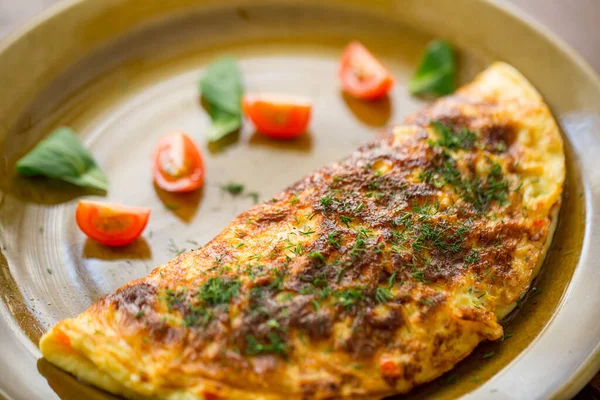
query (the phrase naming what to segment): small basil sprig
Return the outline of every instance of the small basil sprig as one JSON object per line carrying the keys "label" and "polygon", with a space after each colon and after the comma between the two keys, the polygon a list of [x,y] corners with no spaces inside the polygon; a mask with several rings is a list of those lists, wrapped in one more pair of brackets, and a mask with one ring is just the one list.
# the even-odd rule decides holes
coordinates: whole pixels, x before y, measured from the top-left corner
{"label": "small basil sprig", "polygon": [[77,186],[94,189],[104,192],[108,191],[108,180],[88,151],[70,128],[62,127],[56,130],[47,138],[38,143],[33,149],[16,163],[16,170],[21,174],[27,176],[43,176],[68,182]]}
{"label": "small basil sprig", "polygon": [[412,95],[416,95],[429,94],[437,96],[442,96],[454,92],[455,88],[455,76],[456,72],[455,57],[453,49],[450,44],[444,41],[435,40],[428,44],[420,62],[419,67],[409,82],[409,90]]}
{"label": "small basil sprig", "polygon": [[241,127],[242,121],[242,115],[241,102],[243,93],[242,76],[235,60],[230,57],[223,57],[209,65],[205,73],[200,80],[200,88],[202,95],[208,106],[208,111],[212,120],[212,126],[208,133],[209,141],[216,141],[237,130]]}

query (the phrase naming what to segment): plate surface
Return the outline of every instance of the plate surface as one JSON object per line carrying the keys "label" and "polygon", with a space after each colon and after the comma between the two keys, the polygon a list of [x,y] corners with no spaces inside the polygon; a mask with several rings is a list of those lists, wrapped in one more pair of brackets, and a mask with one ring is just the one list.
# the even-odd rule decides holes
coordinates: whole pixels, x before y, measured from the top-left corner
{"label": "plate surface", "polygon": [[[204,244],[229,223],[230,219],[253,204],[251,196],[232,197],[220,187],[231,181],[244,183],[247,192],[257,192],[263,201],[321,165],[337,160],[426,103],[409,96],[406,85],[425,43],[437,36],[453,42],[460,53],[460,82],[465,83],[494,59],[506,60],[524,73],[543,94],[563,128],[567,143],[568,179],[557,233],[536,287],[539,294],[530,297],[506,329],[512,336],[498,343],[484,343],[453,371],[411,394],[409,398],[470,398],[485,399],[570,397],[591,377],[599,366],[600,316],[599,270],[595,266],[599,253],[598,209],[600,193],[600,82],[593,72],[565,47],[506,10],[479,0],[314,1],[286,0],[257,1],[125,0],[107,2],[77,0],[56,7],[4,42],[0,49],[0,209],[0,395],[10,399],[104,399],[112,397],[82,384],[40,359],[37,343],[42,333],[58,320],[78,314],[100,297],[173,257],[177,252]],[[67,125],[77,130],[111,180],[108,201],[150,207],[154,211],[144,237],[125,249],[108,250],[84,238],[73,219],[76,198],[89,194],[59,183],[15,177],[14,162],[55,127]],[[310,133],[296,142],[276,143],[262,139],[247,126],[223,143],[208,146],[204,135],[210,122],[198,96],[198,76],[209,61],[225,53],[239,58],[247,91],[290,93],[313,98],[315,109]],[[172,130],[186,130],[202,145],[207,166],[207,182],[202,192],[177,198],[153,187],[150,172],[150,153],[158,137]],[[366,105],[341,94],[336,75],[338,57],[345,43],[358,38],[377,54],[398,78],[390,100]]]}

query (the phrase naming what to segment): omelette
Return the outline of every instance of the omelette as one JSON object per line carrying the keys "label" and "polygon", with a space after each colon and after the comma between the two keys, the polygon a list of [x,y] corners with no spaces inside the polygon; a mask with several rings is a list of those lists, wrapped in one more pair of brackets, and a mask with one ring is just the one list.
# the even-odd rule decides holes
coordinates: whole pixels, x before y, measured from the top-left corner
{"label": "omelette", "polygon": [[518,71],[505,63],[495,63],[468,85],[415,114],[344,159],[314,172],[263,204],[256,205],[233,220],[229,226],[202,248],[187,252],[99,300],[79,316],[59,322],[42,337],[40,345],[44,358],[85,382],[130,399],[314,399],[375,398],[404,393],[443,374],[469,355],[480,342],[502,338],[501,320],[517,306],[539,270],[549,246],[557,220],[565,174],[563,143],[556,123],[540,95]]}

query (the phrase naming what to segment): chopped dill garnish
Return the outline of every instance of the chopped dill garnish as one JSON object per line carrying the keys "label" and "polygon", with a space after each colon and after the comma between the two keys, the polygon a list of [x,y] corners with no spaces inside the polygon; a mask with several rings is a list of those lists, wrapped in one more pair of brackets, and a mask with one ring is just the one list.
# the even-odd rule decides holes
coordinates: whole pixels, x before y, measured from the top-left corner
{"label": "chopped dill garnish", "polygon": [[242,184],[234,182],[230,182],[223,186],[222,185],[222,189],[230,193],[231,195],[236,196],[241,194],[244,190],[245,186]]}
{"label": "chopped dill garnish", "polygon": [[424,271],[418,270],[411,272],[411,276],[415,278],[422,283],[426,283],[428,282],[425,278],[425,276]]}
{"label": "chopped dill garnish", "polygon": [[445,385],[452,385],[456,383],[458,379],[458,376],[455,374],[451,374],[443,379],[442,384]]}
{"label": "chopped dill garnish", "polygon": [[394,285],[396,281],[396,278],[397,272],[393,272],[390,276],[388,280],[388,288],[390,288],[391,289]]}
{"label": "chopped dill garnish", "polygon": [[465,258],[464,262],[468,264],[473,264],[478,262],[479,260],[479,250],[475,249],[472,249]]}
{"label": "chopped dill garnish", "polygon": [[352,218],[342,215],[340,217],[340,221],[347,227],[349,227],[349,225],[353,220]]}
{"label": "chopped dill garnish", "polygon": [[281,290],[283,281],[285,277],[285,276],[284,272],[278,269],[273,269],[275,270],[271,270],[271,274],[275,276],[269,285],[269,289],[270,288],[278,290]]}
{"label": "chopped dill garnish", "polygon": [[354,245],[350,251],[349,255],[354,259],[355,259],[361,256],[366,250],[366,242],[364,238],[358,235]]}
{"label": "chopped dill garnish", "polygon": [[312,234],[316,232],[311,227],[307,227],[305,226],[303,231],[301,230],[297,231],[301,234],[305,236],[313,235]]}
{"label": "chopped dill garnish", "polygon": [[374,236],[372,230],[364,227],[360,227],[356,229],[357,235],[359,237],[366,239],[370,238]]}
{"label": "chopped dill garnish", "polygon": [[252,335],[246,336],[246,349],[245,351],[247,355],[256,355],[268,353],[272,353],[279,354],[285,356],[287,348],[286,344],[285,344],[278,335],[272,332],[267,335],[267,339],[265,342],[261,342]]}
{"label": "chopped dill garnish", "polygon": [[341,243],[338,237],[339,237],[339,232],[335,231],[331,232],[330,232],[327,237],[327,241],[335,248],[338,249],[341,247]]}
{"label": "chopped dill garnish", "polygon": [[316,311],[319,311],[320,309],[320,305],[318,301],[313,299],[312,302],[313,305]]}
{"label": "chopped dill garnish", "polygon": [[326,196],[321,197],[319,201],[322,206],[326,211],[328,207],[331,206],[334,200],[334,197],[330,195],[326,195]]}
{"label": "chopped dill garnish", "polygon": [[231,279],[233,280],[225,280],[221,278],[212,277],[202,286],[198,294],[198,297],[207,304],[213,306],[229,302],[231,299],[239,294],[241,283],[239,280]]}
{"label": "chopped dill garnish", "polygon": [[185,252],[187,250],[184,248],[179,248],[172,239],[169,239],[168,250],[170,252],[178,256]]}
{"label": "chopped dill garnish", "polygon": [[166,289],[164,299],[167,305],[168,312],[172,312],[173,308],[178,305],[184,303],[187,297],[187,291],[186,289],[176,292],[171,289]]}
{"label": "chopped dill garnish", "polygon": [[422,304],[426,306],[430,306],[434,304],[434,301],[432,299],[428,298],[422,298],[418,301]]}
{"label": "chopped dill garnish", "polygon": [[394,297],[393,296],[389,288],[378,286],[375,292],[375,297],[376,301],[380,304],[384,303],[392,299]]}
{"label": "chopped dill garnish", "polygon": [[311,220],[316,216],[317,212],[316,211],[308,214],[305,214],[305,217],[309,220]]}
{"label": "chopped dill garnish", "polygon": [[444,147],[450,150],[467,149],[473,148],[478,137],[477,134],[465,128],[460,129],[459,131],[455,131],[441,121],[435,121],[431,123],[433,127],[440,136],[440,138],[436,141],[431,141],[432,144]]}
{"label": "chopped dill garnish", "polygon": [[254,253],[248,257],[248,260],[252,260],[259,261],[263,258],[263,255],[259,253]]}
{"label": "chopped dill garnish", "polygon": [[307,254],[307,256],[313,260],[316,261],[323,262],[323,264],[326,260],[322,253],[321,253],[318,251],[313,251]]}
{"label": "chopped dill garnish", "polygon": [[212,316],[211,311],[201,307],[194,307],[192,306],[188,308],[188,312],[185,316],[181,324],[186,327],[193,327],[200,326],[205,327],[209,322]]}
{"label": "chopped dill garnish", "polygon": [[491,167],[487,176],[484,180],[480,177],[467,178],[462,176],[456,165],[456,161],[450,157],[449,153],[444,153],[444,159],[441,165],[432,170],[426,171],[420,175],[422,181],[437,187],[441,187],[447,184],[453,187],[456,193],[460,195],[463,200],[473,205],[476,210],[481,213],[486,212],[494,200],[501,205],[505,203],[507,199],[509,188],[508,182],[504,177],[501,166],[490,159],[487,160]]}
{"label": "chopped dill garnish", "polygon": [[279,323],[276,319],[272,318],[270,318],[267,322],[267,326],[274,329],[280,329],[281,327]]}
{"label": "chopped dill garnish", "polygon": [[251,192],[247,195],[252,199],[254,204],[258,204],[259,202],[260,194],[257,192]]}
{"label": "chopped dill garnish", "polygon": [[342,306],[346,308],[350,308],[362,299],[363,293],[363,287],[358,287],[356,288],[350,288],[339,291],[334,293],[334,297],[337,299],[337,303]]}

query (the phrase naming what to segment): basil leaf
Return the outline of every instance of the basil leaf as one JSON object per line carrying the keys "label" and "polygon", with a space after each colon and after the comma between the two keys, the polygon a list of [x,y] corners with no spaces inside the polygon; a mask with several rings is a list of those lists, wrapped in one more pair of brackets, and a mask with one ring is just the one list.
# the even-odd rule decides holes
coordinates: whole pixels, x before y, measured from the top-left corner
{"label": "basil leaf", "polygon": [[106,177],[88,151],[70,128],[62,127],[56,130],[47,138],[39,143],[27,154],[16,162],[16,171],[25,176],[42,176],[65,181],[78,186],[95,189],[105,192],[109,189]]}
{"label": "basil leaf", "polygon": [[224,57],[209,65],[205,73],[200,80],[200,88],[202,95],[208,106],[208,110],[212,120],[212,127],[208,134],[209,141],[216,141],[240,128],[242,121],[242,117],[241,102],[243,93],[242,76],[235,60],[230,57]]}
{"label": "basil leaf", "polygon": [[239,129],[242,124],[241,114],[235,115],[211,106],[210,113],[212,121],[212,125],[207,134],[209,141],[213,142],[218,140]]}
{"label": "basil leaf", "polygon": [[455,88],[455,76],[456,72],[455,57],[453,49],[450,44],[444,41],[435,40],[429,43],[423,55],[418,68],[416,72],[409,82],[409,90],[412,95],[430,94],[438,96],[442,96],[454,92]]}

